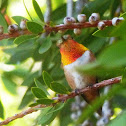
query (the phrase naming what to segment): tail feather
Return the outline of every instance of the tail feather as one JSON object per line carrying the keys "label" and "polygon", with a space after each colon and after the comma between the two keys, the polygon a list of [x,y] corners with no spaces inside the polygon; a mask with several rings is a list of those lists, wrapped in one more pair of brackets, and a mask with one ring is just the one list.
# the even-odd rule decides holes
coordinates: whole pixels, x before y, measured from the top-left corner
{"label": "tail feather", "polygon": [[[93,90],[86,92],[85,93],[81,95],[87,103],[91,104],[99,95],[99,90],[94,90],[92,91]],[[101,108],[97,110],[97,112],[101,117],[102,113],[102,108]]]}

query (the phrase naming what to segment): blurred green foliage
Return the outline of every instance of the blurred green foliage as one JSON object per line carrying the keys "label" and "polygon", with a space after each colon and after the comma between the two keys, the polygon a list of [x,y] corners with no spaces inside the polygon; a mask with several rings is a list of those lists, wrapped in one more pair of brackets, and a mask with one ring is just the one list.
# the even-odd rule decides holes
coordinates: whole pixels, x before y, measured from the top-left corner
{"label": "blurred green foliage", "polygon": [[[14,16],[11,18],[19,25],[21,20],[28,18],[27,27],[29,31],[33,33],[32,35],[23,35],[19,37],[12,39],[5,39],[0,42],[0,48],[2,48],[2,54],[0,61],[8,65],[12,65],[15,67],[11,70],[1,70],[1,79],[5,86],[8,91],[12,94],[17,95],[17,90],[18,86],[24,86],[28,89],[24,93],[19,108],[20,109],[27,107],[32,103],[32,106],[36,105],[39,103],[46,103],[44,104],[55,103],[51,99],[56,93],[53,95],[49,92],[49,88],[55,92],[63,94],[68,92],[70,89],[65,79],[63,71],[60,65],[61,65],[59,49],[56,46],[56,41],[60,39],[61,35],[58,33],[52,33],[47,37],[43,38],[39,33],[43,32],[44,22],[44,17],[42,12],[42,8],[39,6],[39,2],[32,0],[32,8],[34,8],[32,11],[36,13],[37,17],[33,13],[29,12],[32,10],[27,9],[27,4],[24,4],[29,16],[30,17]],[[66,31],[65,34],[70,34],[78,42],[83,44],[87,47],[96,55],[97,59],[95,63],[88,64],[87,66],[78,68],[79,71],[84,73],[91,74],[99,76],[99,81],[113,77],[119,76],[123,76],[124,82],[118,86],[114,86],[107,95],[103,97],[98,99],[93,105],[92,109],[88,106],[86,110],[84,110],[81,117],[77,122],[79,123],[92,116],[95,110],[103,104],[105,99],[111,99],[112,109],[121,108],[123,112],[120,116],[119,114],[118,120],[114,119],[108,126],[115,125],[113,126],[125,124],[125,103],[126,97],[125,93],[126,89],[125,84],[125,77],[126,55],[125,51],[126,45],[126,39],[125,35],[126,27],[126,20],[116,27],[106,27],[104,31],[100,31],[95,28],[82,29],[82,34],[78,36],[74,35],[71,30]],[[96,12],[100,13],[101,19],[111,19],[115,16],[122,14],[125,19],[126,15],[124,12],[126,11],[126,0],[93,0],[95,1],[90,1],[85,4],[82,13],[84,13],[89,17],[91,13]],[[45,125],[50,124],[53,119],[57,116],[59,120],[61,126],[74,125],[74,122],[70,118],[71,111],[70,110],[72,100],[68,100],[65,104],[60,104],[54,107],[49,107],[45,109],[41,109],[40,114],[36,120],[36,123]],[[55,4],[55,8],[52,11],[51,16],[51,20],[54,25],[62,23],[63,19],[66,15],[66,4],[65,0],[52,0],[53,4]],[[4,13],[0,15],[0,25],[4,26],[4,31],[7,32],[7,28],[8,24],[4,18]],[[0,101],[0,118],[4,118],[4,109],[7,109],[3,107],[2,101]],[[9,1],[2,0],[1,5],[1,10],[7,7]],[[74,2],[74,17],[78,16],[75,10],[76,2]],[[122,10],[117,14],[117,10],[120,5]],[[36,65],[39,61],[40,65]],[[112,38],[114,40],[111,42]],[[33,62],[30,61],[31,58]],[[34,99],[36,101],[34,104]],[[34,98],[37,97],[38,99]]]}

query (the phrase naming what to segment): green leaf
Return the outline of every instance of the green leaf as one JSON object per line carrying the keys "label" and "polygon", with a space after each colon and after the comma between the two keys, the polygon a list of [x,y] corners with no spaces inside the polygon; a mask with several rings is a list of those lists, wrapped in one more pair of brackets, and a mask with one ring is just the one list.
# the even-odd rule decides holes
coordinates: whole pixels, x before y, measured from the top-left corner
{"label": "green leaf", "polygon": [[126,65],[126,57],[125,53],[126,45],[125,39],[124,41],[120,41],[117,43],[116,43],[111,46],[107,48],[100,54],[98,58],[97,58],[99,63],[107,67],[119,67],[123,65]]}
{"label": "green leaf", "polygon": [[41,39],[42,43],[41,47],[39,49],[39,53],[42,54],[49,50],[50,46],[51,48],[52,42],[50,38],[51,37],[46,37],[48,38],[43,38]]}
{"label": "green leaf", "polygon": [[25,7],[26,11],[29,16],[31,20],[33,20],[25,4],[24,0],[23,1],[23,3]]}
{"label": "green leaf", "polygon": [[29,107],[33,107],[39,104],[40,103],[32,103],[34,104],[30,104]]}
{"label": "green leaf", "polygon": [[31,73],[26,76],[22,84],[22,86],[31,86],[33,84],[34,80],[34,78],[40,77],[39,76],[39,72],[37,71],[38,72]]}
{"label": "green leaf", "polygon": [[24,17],[20,16],[13,16],[12,18],[19,26],[22,19],[24,19],[29,20]]}
{"label": "green leaf", "polygon": [[68,94],[69,93],[67,89],[64,85],[61,84],[56,82],[52,82],[51,85],[51,90],[52,90],[60,94]]}
{"label": "green leaf", "polygon": [[114,26],[110,26],[108,27],[107,27],[103,30],[98,30],[92,34],[95,36],[98,37],[110,37],[114,36],[110,33],[113,31],[114,31],[115,27]]}
{"label": "green leaf", "polygon": [[0,13],[0,25],[3,26],[5,32],[7,32],[7,30],[8,26],[6,21],[3,15]]}
{"label": "green leaf", "polygon": [[121,23],[117,26],[115,28],[112,32],[111,34],[114,36],[125,36],[126,30],[126,20],[125,20],[121,22],[119,22]]}
{"label": "green leaf", "polygon": [[35,1],[37,0],[32,0],[33,6],[37,14],[40,19],[40,20],[44,22],[44,18],[40,8],[37,2]]}
{"label": "green leaf", "polygon": [[50,111],[47,113],[46,114],[54,113],[55,112],[60,110],[64,107],[65,103],[60,103],[54,106],[54,110]]}
{"label": "green leaf", "polygon": [[23,42],[33,38],[37,36],[35,35],[24,35],[17,37],[14,41],[15,44],[19,44],[23,43]]}
{"label": "green leaf", "polygon": [[47,91],[47,90],[43,84],[41,83],[39,83],[41,82],[36,79],[34,79],[34,81],[37,87],[41,89],[45,92],[46,95],[50,95]]}
{"label": "green leaf", "polygon": [[31,89],[33,94],[34,94],[35,97],[40,98],[46,98],[47,97],[44,91],[39,88],[35,87],[31,87],[33,88]]}
{"label": "green leaf", "polygon": [[37,123],[38,125],[43,124],[41,125],[46,125],[50,123],[55,117],[57,115],[57,111],[56,113],[51,113],[48,115],[46,115],[48,112],[54,110],[54,107],[50,107],[42,109],[42,111],[37,120],[38,120]]}
{"label": "green leaf", "polygon": [[111,67],[107,68],[103,66],[98,64],[98,62],[89,64],[79,67],[78,66],[78,71],[83,73],[84,75],[86,72],[87,76],[88,74],[91,75],[95,76],[94,75],[98,77],[101,77],[105,79],[105,78],[109,78],[122,75],[124,71],[124,68],[112,68],[114,67],[109,68]]}
{"label": "green leaf", "polygon": [[25,93],[19,106],[18,109],[20,109],[20,110],[27,106],[32,100],[33,102],[34,97],[33,93],[31,91],[31,87],[29,87]]}
{"label": "green leaf", "polygon": [[2,80],[4,84],[4,85],[9,92],[13,94],[17,94],[16,90],[17,86],[15,82],[12,81],[12,79],[5,75],[3,77],[2,75]]}
{"label": "green leaf", "polygon": [[126,123],[126,111],[123,112],[117,117],[108,124],[107,126],[124,126]]}
{"label": "green leaf", "polygon": [[42,74],[44,82],[50,89],[51,82],[53,82],[53,80],[51,76],[45,71],[44,70]]}
{"label": "green leaf", "polygon": [[39,24],[35,22],[29,21],[27,21],[27,24],[26,22],[28,30],[33,33],[36,34],[41,33],[43,30],[42,26]]}
{"label": "green leaf", "polygon": [[3,120],[4,116],[4,110],[3,105],[0,99],[0,118],[2,118]]}
{"label": "green leaf", "polygon": [[54,100],[46,98],[42,98],[38,100],[37,99],[37,103],[48,105],[55,102],[54,101]]}

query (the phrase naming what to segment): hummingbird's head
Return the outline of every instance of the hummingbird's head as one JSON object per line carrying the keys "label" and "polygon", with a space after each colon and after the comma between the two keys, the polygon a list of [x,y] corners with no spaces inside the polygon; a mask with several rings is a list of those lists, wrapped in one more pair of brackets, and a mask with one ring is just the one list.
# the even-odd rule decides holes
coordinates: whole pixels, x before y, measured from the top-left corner
{"label": "hummingbird's head", "polygon": [[62,42],[63,41],[59,46],[61,55],[61,60],[64,66],[74,62],[76,60],[81,56],[82,56],[85,51],[88,50],[86,47],[81,44],[78,43],[72,39],[70,35],[69,34],[66,38],[66,36],[62,38]]}

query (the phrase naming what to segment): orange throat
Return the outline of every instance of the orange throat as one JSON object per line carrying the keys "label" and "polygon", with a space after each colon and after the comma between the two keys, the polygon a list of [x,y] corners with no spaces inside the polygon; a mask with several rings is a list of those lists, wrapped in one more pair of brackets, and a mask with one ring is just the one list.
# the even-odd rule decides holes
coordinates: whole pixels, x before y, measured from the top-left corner
{"label": "orange throat", "polygon": [[81,44],[80,44],[75,41],[71,39],[69,41],[68,39],[65,43],[64,41],[60,48],[61,58],[63,65],[63,66],[73,63],[75,61],[84,54],[84,52],[88,50],[86,47]]}

